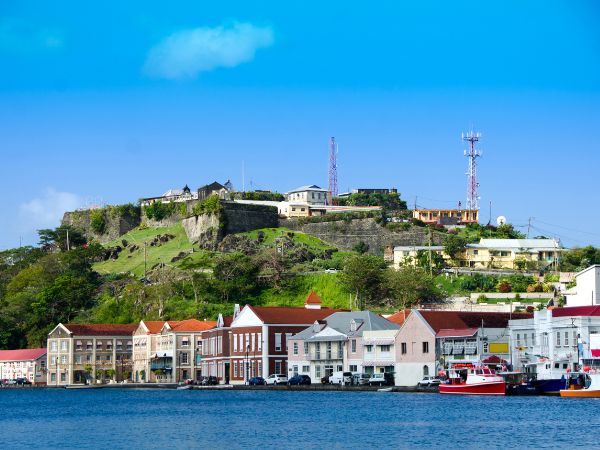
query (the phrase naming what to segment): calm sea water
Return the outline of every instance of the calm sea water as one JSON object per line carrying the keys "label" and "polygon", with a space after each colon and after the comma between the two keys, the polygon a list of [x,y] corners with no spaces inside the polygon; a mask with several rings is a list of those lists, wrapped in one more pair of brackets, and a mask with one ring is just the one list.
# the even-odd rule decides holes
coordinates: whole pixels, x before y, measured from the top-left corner
{"label": "calm sea water", "polygon": [[437,394],[418,394],[363,392],[265,391],[197,391],[110,389],[90,390],[23,389],[0,389],[0,448],[100,448],[104,449],[139,448],[345,448],[545,448],[600,447],[597,432],[600,428],[600,399],[566,399],[542,397],[450,397]]}

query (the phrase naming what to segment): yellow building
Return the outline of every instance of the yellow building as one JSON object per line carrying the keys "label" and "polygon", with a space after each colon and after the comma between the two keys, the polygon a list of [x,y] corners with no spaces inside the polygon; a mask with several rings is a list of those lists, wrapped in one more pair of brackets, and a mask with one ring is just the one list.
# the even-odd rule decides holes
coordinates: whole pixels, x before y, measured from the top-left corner
{"label": "yellow building", "polygon": [[456,225],[474,223],[478,223],[479,216],[478,218],[479,210],[447,209],[415,209],[413,212],[413,218],[421,221],[427,224],[443,224],[441,225],[451,224]]}

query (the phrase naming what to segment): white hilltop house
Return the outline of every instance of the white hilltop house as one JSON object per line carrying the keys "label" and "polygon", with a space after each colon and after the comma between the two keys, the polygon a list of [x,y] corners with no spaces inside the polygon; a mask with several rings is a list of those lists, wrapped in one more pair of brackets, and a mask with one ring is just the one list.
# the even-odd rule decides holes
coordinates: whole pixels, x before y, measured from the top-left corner
{"label": "white hilltop house", "polygon": [[566,303],[568,307],[583,306],[591,306],[600,305],[600,265],[596,264],[589,267],[581,271],[575,275],[576,286],[564,292],[566,299]]}

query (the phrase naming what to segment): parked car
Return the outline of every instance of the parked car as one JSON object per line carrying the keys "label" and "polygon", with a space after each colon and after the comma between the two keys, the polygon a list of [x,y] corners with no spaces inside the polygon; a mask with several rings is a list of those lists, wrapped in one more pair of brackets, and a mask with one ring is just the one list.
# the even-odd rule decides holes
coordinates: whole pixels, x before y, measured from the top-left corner
{"label": "parked car", "polygon": [[288,380],[288,385],[311,385],[311,378],[307,375],[296,375],[292,377]]}
{"label": "parked car", "polygon": [[329,381],[329,383],[333,384],[344,385],[350,385],[352,382],[352,373],[350,372],[335,372],[330,376]]}
{"label": "parked car", "polygon": [[286,376],[282,374],[271,374],[265,381],[266,386],[267,385],[271,385],[286,384],[288,380]]}
{"label": "parked car", "polygon": [[203,378],[201,384],[204,386],[218,385],[219,383],[219,381],[217,377],[215,376],[208,376]]}
{"label": "parked car", "polygon": [[352,376],[352,384],[358,386],[363,385],[367,385],[369,382],[370,375],[369,374],[361,373],[354,373]]}
{"label": "parked car", "polygon": [[390,385],[394,384],[394,377],[392,373],[375,373],[370,376],[368,382],[369,386],[377,386]]}
{"label": "parked car", "polygon": [[330,381],[329,380],[330,376],[326,375],[325,376],[321,378],[321,384],[329,384]]}
{"label": "parked car", "polygon": [[265,379],[262,377],[258,376],[250,379],[248,383],[251,386],[264,385],[265,383]]}
{"label": "parked car", "polygon": [[422,387],[435,386],[439,385],[442,381],[438,378],[433,376],[425,376],[421,381],[417,383],[417,386]]}

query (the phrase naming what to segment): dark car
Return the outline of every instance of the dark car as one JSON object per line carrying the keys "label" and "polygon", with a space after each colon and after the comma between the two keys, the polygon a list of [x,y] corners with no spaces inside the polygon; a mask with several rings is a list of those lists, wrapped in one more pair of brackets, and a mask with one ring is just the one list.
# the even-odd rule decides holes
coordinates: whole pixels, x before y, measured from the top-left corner
{"label": "dark car", "polygon": [[16,384],[19,385],[30,385],[31,383],[28,379],[24,378],[16,378]]}
{"label": "dark car", "polygon": [[295,375],[288,380],[288,385],[311,385],[311,378],[307,375]]}
{"label": "dark car", "polygon": [[324,384],[329,384],[330,380],[329,382],[329,375],[327,375],[321,378],[321,383]]}
{"label": "dark car", "polygon": [[204,377],[201,383],[202,383],[203,386],[219,385],[219,381],[217,377],[213,376],[206,376],[208,377]]}
{"label": "dark car", "polygon": [[262,377],[258,376],[250,379],[248,383],[250,386],[265,385],[265,379]]}

